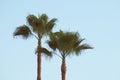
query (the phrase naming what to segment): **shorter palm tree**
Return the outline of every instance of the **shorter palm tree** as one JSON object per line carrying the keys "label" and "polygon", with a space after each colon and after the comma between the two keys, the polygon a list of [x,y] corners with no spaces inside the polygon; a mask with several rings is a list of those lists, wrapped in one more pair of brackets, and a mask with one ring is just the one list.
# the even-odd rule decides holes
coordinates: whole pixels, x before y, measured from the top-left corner
{"label": "shorter palm tree", "polygon": [[76,32],[77,33],[72,32],[68,32],[58,31],[60,32],[51,33],[50,38],[51,39],[47,42],[51,49],[53,49],[53,51],[54,51],[58,50],[60,53],[61,54],[54,53],[57,55],[62,59],[61,71],[62,75],[62,80],[66,80],[66,57],[72,55],[78,55],[76,56],[80,55],[83,50],[89,49],[93,49],[90,45],[86,44],[82,44],[82,43],[85,39],[80,38],[79,34]]}
{"label": "shorter palm tree", "polygon": [[37,17],[34,15],[28,15],[27,17],[27,21],[28,25],[24,25],[17,27],[13,35],[16,36],[21,36],[25,39],[29,38],[30,36],[34,36],[38,41],[37,50],[36,48],[37,58],[37,80],[41,80],[41,54],[43,53],[48,56],[52,56],[51,52],[47,50],[48,49],[42,47],[41,44],[41,40],[43,36],[49,35],[49,34],[52,30],[55,24],[56,20],[56,18],[54,18],[49,21],[48,20],[48,16],[45,14],[43,14]]}

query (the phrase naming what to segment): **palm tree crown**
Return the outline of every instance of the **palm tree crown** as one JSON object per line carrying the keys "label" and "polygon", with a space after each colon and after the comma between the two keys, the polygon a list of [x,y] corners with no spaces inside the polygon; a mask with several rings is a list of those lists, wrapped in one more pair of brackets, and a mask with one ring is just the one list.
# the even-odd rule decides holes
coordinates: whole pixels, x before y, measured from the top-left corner
{"label": "palm tree crown", "polygon": [[82,53],[80,52],[87,49],[91,49],[93,48],[89,45],[84,43],[83,45],[82,43],[85,39],[80,38],[79,34],[76,32],[77,33],[72,32],[68,32],[58,31],[60,32],[51,33],[50,38],[49,42],[48,40],[48,46],[49,44],[50,48],[52,48],[54,51],[58,49],[60,53],[60,56],[68,57],[66,56],[73,54],[78,55]]}
{"label": "palm tree crown", "polygon": [[38,38],[42,38],[42,36],[49,34],[52,30],[55,24],[55,21],[58,19],[54,18],[49,21],[48,20],[48,16],[46,14],[42,14],[42,15],[37,17],[34,15],[28,15],[27,17],[27,21],[28,25],[24,25],[17,27],[17,28],[14,33],[14,36],[20,36],[20,34],[23,38],[27,38],[31,35],[37,36],[35,37]]}
{"label": "palm tree crown", "polygon": [[[45,14],[43,14],[37,17],[36,16],[32,14],[33,15],[28,15],[26,19],[27,19],[27,25],[24,24],[24,25],[17,27],[14,33],[13,32],[13,36],[21,36],[25,39],[29,38],[30,36],[34,36],[36,39],[41,40],[42,37],[48,35],[49,35],[49,34],[52,30],[55,24],[55,21],[58,19],[54,18],[49,21],[48,20],[48,16]],[[51,55],[53,54],[50,54],[50,53],[47,49],[43,48],[41,48],[42,52],[46,53],[48,56]],[[40,51],[40,50],[38,47],[36,51]]]}

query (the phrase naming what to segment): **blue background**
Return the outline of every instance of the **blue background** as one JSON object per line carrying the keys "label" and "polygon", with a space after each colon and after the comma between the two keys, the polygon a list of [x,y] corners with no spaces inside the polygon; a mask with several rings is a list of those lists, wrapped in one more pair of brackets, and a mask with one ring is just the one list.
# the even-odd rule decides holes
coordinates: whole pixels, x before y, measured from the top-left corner
{"label": "blue background", "polygon": [[[59,31],[57,30],[61,29],[65,31],[77,31],[80,33],[81,37],[87,39],[84,41],[94,47],[94,49],[85,51],[79,56],[78,57],[74,56],[67,58],[67,79],[65,80],[120,80],[120,25],[120,1],[118,0],[0,0],[0,54],[0,80],[35,80],[36,78],[36,72],[37,68],[36,59],[37,61],[36,56],[34,53],[35,49],[37,45],[37,41],[35,38],[31,37],[31,39],[25,40],[18,38],[18,37],[14,39],[13,37],[13,33],[16,27],[20,26],[21,25],[26,24],[26,17],[30,14],[38,15],[44,13],[48,15],[50,19],[53,18],[58,18],[54,31]],[[61,80],[61,70],[60,72],[61,60],[56,56],[55,56],[51,59],[43,57],[42,60],[42,80]],[[42,44],[44,47],[48,47],[44,41],[44,38]]]}

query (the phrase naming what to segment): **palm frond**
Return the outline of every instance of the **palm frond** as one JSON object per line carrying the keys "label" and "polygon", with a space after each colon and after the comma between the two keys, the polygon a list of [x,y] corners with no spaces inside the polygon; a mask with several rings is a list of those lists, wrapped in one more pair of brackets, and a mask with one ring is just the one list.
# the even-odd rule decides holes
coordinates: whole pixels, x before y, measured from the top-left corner
{"label": "palm frond", "polygon": [[53,28],[57,19],[55,18],[51,19],[46,25],[46,32],[48,32],[49,33]]}
{"label": "palm frond", "polygon": [[56,50],[56,45],[57,47],[56,42],[52,41],[48,41],[47,44],[48,42],[49,47],[53,49],[54,50]]}
{"label": "palm frond", "polygon": [[79,39],[75,41],[73,45],[74,48],[78,47],[85,39]]}
{"label": "palm frond", "polygon": [[47,24],[48,20],[48,16],[45,14],[41,14],[43,15],[39,16],[39,20],[43,19],[41,20],[43,20],[45,25]]}
{"label": "palm frond", "polygon": [[56,50],[57,46],[57,42],[56,44],[57,40],[56,42],[57,39],[56,39],[54,34],[52,32],[49,36],[50,40],[47,41],[48,44],[50,48],[53,48],[51,49]]}
{"label": "palm frond", "polygon": [[26,39],[32,34],[31,31],[28,26],[24,25],[21,26],[16,28],[15,33],[14,31],[13,36],[21,36]]}
{"label": "palm frond", "polygon": [[87,44],[82,44],[80,47],[80,49],[92,49],[94,48],[89,45]]}
{"label": "palm frond", "polygon": [[40,53],[42,53],[46,55],[47,56],[52,57],[52,52],[51,52],[45,48],[41,47],[43,48],[37,48],[35,52],[35,54]]}
{"label": "palm frond", "polygon": [[87,44],[81,44],[83,45],[79,45],[76,49],[75,47],[75,51],[76,55],[78,55],[82,53],[80,52],[88,49],[92,49],[94,48]]}
{"label": "palm frond", "polygon": [[41,52],[48,56],[52,57],[52,52],[51,52],[45,48],[40,49],[43,50]]}
{"label": "palm frond", "polygon": [[38,27],[41,23],[35,15],[28,15],[27,17],[27,21],[31,28],[32,28],[33,32],[38,32]]}

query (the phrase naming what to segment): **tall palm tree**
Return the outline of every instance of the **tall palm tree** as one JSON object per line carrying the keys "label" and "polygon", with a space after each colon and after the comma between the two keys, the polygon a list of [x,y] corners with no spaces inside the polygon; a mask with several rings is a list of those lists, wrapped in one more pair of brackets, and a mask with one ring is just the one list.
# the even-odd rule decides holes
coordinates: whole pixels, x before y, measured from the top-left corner
{"label": "tall palm tree", "polygon": [[26,19],[27,19],[27,25],[23,25],[16,28],[15,33],[14,31],[13,36],[21,36],[25,39],[30,38],[28,37],[33,36],[38,40],[38,44],[36,52],[37,52],[37,80],[41,80],[41,53],[43,53],[48,56],[52,56],[51,52],[47,50],[48,49],[42,47],[41,44],[41,38],[46,35],[50,35],[49,34],[52,30],[55,24],[56,20],[56,18],[54,18],[48,21],[48,16],[45,14],[43,14],[37,17],[35,15],[31,14],[32,15],[28,15]]}
{"label": "tall palm tree", "polygon": [[75,33],[71,32],[67,32],[59,31],[60,32],[51,33],[50,38],[51,39],[47,41],[49,42],[47,42],[51,49],[53,49],[53,51],[54,51],[58,50],[60,53],[61,54],[54,53],[57,55],[62,59],[61,70],[62,76],[62,80],[66,80],[66,57],[72,55],[77,55],[77,56],[81,54],[81,51],[88,49],[92,49],[93,48],[89,45],[84,43],[83,45],[82,43],[85,39],[80,38],[79,34],[77,32]]}

